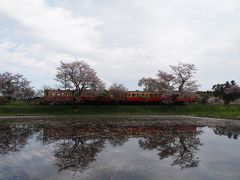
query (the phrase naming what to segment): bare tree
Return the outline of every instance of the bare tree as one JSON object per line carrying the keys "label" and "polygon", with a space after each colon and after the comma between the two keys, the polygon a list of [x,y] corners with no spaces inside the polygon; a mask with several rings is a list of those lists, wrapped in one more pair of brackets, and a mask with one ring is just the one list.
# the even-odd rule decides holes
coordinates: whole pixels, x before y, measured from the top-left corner
{"label": "bare tree", "polygon": [[110,94],[114,99],[117,103],[122,99],[120,98],[123,98],[127,96],[127,93],[128,89],[122,84],[113,83],[109,88],[109,92]]}
{"label": "bare tree", "polygon": [[67,63],[61,62],[60,66],[57,69],[57,71],[56,80],[61,83],[61,84],[65,89],[69,89],[73,91],[74,102],[76,102],[76,99],[81,96],[82,92],[86,90],[99,91],[104,89],[105,85],[97,76],[95,70],[91,68],[88,64],[83,61],[73,61],[75,62]]}
{"label": "bare tree", "polygon": [[0,74],[0,93],[1,93],[3,97],[10,99],[28,99],[33,97],[34,95],[34,91],[32,87],[30,85],[30,81],[23,77],[23,75],[17,74],[13,74],[8,72],[4,72],[6,73]]}
{"label": "bare tree", "polygon": [[197,90],[198,86],[195,82],[197,81],[192,79],[196,71],[195,65],[191,64],[183,63],[179,63],[178,65],[174,66],[170,65],[172,72],[173,73],[169,73],[159,70],[156,78],[143,78],[139,80],[138,85],[144,87],[144,90],[152,92],[169,93],[174,92],[172,91],[177,91],[181,93],[186,92],[193,92]]}
{"label": "bare tree", "polygon": [[170,65],[174,79],[175,84],[177,87],[178,92],[192,92],[197,90],[198,86],[196,83],[196,82],[197,81],[192,79],[194,75],[196,72],[196,68],[194,64],[184,63],[177,63],[179,64],[175,66],[171,65]]}

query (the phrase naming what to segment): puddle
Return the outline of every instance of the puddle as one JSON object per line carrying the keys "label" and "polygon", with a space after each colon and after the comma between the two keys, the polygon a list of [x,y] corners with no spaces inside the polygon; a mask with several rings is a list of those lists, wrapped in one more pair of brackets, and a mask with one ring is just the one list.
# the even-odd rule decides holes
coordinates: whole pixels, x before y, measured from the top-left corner
{"label": "puddle", "polygon": [[209,127],[195,124],[176,124],[150,123],[146,122],[139,124],[137,123],[126,122],[122,123],[103,123],[99,125],[83,123],[78,123],[72,126],[57,125],[45,126],[27,124],[9,125],[0,125],[0,179],[105,179],[113,180],[118,179],[183,179],[240,179],[240,152],[239,154],[240,144],[239,138],[240,132],[240,126],[230,124],[222,126],[213,126]]}

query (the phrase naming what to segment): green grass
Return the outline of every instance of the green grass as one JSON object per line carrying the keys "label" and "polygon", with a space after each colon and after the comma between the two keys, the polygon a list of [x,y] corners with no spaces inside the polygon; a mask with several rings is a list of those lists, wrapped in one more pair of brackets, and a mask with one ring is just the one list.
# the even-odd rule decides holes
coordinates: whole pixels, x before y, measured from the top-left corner
{"label": "green grass", "polygon": [[240,105],[230,105],[226,106],[220,105],[175,105],[169,106],[165,105],[83,105],[74,107],[72,106],[63,106],[57,105],[53,106],[47,105],[49,106],[16,106],[10,105],[12,106],[0,106],[0,115],[122,115],[135,114],[150,115],[159,114],[182,115],[186,115],[206,117],[213,117],[235,119],[240,119]]}

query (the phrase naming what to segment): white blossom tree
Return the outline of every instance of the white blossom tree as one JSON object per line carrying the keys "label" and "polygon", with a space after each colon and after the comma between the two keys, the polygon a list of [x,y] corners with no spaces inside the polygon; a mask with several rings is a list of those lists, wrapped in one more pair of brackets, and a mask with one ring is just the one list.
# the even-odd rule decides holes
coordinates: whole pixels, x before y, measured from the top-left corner
{"label": "white blossom tree", "polygon": [[97,91],[101,91],[105,88],[105,84],[101,81],[97,75],[95,70],[90,67],[86,62],[82,61],[73,61],[75,62],[67,63],[61,62],[59,67],[57,68],[56,81],[60,82],[60,83],[65,89],[69,89],[73,91],[74,102],[76,102],[76,98],[80,97],[82,93],[83,92],[87,90]]}
{"label": "white blossom tree", "polygon": [[153,92],[157,92],[161,91],[161,84],[157,79],[153,78],[150,77],[146,78],[143,77],[143,78],[139,80],[138,85],[141,87],[143,87],[143,90],[146,91]]}
{"label": "white blossom tree", "polygon": [[128,89],[122,84],[114,83],[109,87],[108,91],[109,89],[109,93],[117,103],[122,99],[120,98],[126,97],[127,95]]}
{"label": "white blossom tree", "polygon": [[170,92],[174,91],[174,77],[173,75],[159,70],[159,71],[156,76],[158,77],[154,78],[150,78],[152,77],[146,78],[143,77],[143,78],[139,80],[138,85],[142,87],[143,87],[144,92],[145,91],[151,92],[162,93]]}
{"label": "white blossom tree", "polygon": [[29,99],[33,97],[34,95],[34,91],[32,87],[30,85],[30,81],[23,77],[23,75],[17,74],[13,74],[9,72],[4,72],[6,73],[0,74],[0,93],[1,93],[3,97],[10,99]]}
{"label": "white blossom tree", "polygon": [[160,70],[159,69],[157,76],[157,80],[159,81],[161,89],[161,92],[173,92],[174,90],[174,86],[175,84],[174,79],[175,79],[174,75],[166,72],[164,72]]}

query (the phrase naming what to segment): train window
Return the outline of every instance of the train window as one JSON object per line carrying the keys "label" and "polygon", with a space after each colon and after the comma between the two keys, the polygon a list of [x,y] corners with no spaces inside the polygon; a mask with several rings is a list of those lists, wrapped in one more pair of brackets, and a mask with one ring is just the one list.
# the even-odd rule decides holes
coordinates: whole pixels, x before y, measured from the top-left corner
{"label": "train window", "polygon": [[150,94],[150,97],[153,97],[153,94]]}
{"label": "train window", "polygon": [[157,94],[154,94],[154,97],[157,97]]}
{"label": "train window", "polygon": [[146,94],[142,94],[143,98],[145,95]]}
{"label": "train window", "polygon": [[132,97],[135,97],[135,94],[132,94]]}

